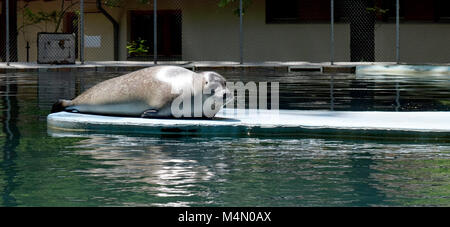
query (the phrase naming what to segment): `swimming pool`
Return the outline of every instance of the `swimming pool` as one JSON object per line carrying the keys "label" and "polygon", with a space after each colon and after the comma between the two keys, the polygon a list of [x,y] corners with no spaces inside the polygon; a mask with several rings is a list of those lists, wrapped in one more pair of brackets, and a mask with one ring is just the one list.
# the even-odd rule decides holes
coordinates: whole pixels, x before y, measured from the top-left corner
{"label": "swimming pool", "polygon": [[[236,137],[218,136],[111,134],[76,133],[48,134],[46,118],[54,101],[59,98],[71,98],[97,83],[124,73],[89,72],[79,73],[31,73],[1,74],[0,78],[2,134],[0,138],[3,154],[0,163],[0,205],[5,206],[378,206],[449,205],[450,183],[450,134],[424,140],[417,138],[397,138],[378,136],[363,136],[339,134],[320,134],[300,133],[295,136],[284,137],[270,136],[246,136]],[[409,76],[373,75],[302,73],[222,73],[230,81],[280,81],[280,108],[302,110],[369,111],[450,111],[450,79],[444,75]]]}

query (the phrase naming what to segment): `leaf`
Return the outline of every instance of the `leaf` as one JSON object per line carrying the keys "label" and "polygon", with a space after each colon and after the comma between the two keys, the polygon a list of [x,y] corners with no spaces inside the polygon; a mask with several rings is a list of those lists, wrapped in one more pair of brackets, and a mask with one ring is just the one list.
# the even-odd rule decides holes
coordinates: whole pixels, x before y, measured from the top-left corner
{"label": "leaf", "polygon": [[220,0],[218,4],[218,6],[222,8],[225,7],[230,3],[236,1],[234,0]]}
{"label": "leaf", "polygon": [[147,41],[139,38],[137,41],[130,41],[126,47],[128,49],[128,53],[131,55],[139,56],[149,52],[149,46],[146,45]]}

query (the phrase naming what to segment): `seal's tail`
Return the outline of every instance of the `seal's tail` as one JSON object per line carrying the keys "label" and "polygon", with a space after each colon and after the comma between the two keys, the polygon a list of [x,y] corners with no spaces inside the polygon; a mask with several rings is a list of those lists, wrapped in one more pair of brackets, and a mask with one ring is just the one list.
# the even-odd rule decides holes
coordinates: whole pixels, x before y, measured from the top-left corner
{"label": "seal's tail", "polygon": [[55,103],[53,104],[51,112],[53,113],[58,112],[64,111],[66,107],[73,105],[71,104],[73,103],[69,100],[65,100],[61,99],[59,100]]}

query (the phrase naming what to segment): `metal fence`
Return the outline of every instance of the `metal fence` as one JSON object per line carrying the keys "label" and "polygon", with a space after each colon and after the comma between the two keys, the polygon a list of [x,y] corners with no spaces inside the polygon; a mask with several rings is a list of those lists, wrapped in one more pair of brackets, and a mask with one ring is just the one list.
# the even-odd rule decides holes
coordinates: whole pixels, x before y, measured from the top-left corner
{"label": "metal fence", "polygon": [[[64,52],[67,58],[70,54],[70,59],[78,59],[80,49],[79,32],[79,2],[74,0],[68,1],[59,1],[48,2],[13,0],[2,0],[0,22],[0,59],[5,62],[39,62],[39,54],[43,63],[55,63],[51,59],[59,59]],[[53,52],[55,47],[63,49],[61,52]],[[55,33],[55,40],[51,37],[50,33]],[[66,38],[71,36],[70,41]]]}
{"label": "metal fence", "polygon": [[449,63],[450,49],[448,43],[450,39],[450,4],[444,0],[427,1],[381,0],[288,0],[284,1],[266,0],[55,0],[51,1],[1,0],[0,41],[0,60],[4,62],[39,62],[39,58],[43,51],[38,51],[46,42],[47,54],[58,56],[58,46],[67,51],[69,42],[61,43],[59,39],[38,42],[40,33],[64,33],[71,34],[75,37],[73,52],[66,52],[78,62],[93,61],[183,61],[230,61],[242,63],[276,61],[299,61],[336,63],[341,62],[404,62]]}

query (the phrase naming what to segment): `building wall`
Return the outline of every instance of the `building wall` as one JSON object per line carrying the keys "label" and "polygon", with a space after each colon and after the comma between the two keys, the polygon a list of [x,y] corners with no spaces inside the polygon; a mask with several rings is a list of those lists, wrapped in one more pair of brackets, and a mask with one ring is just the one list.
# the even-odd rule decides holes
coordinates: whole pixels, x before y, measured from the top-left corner
{"label": "building wall", "polygon": [[[85,47],[85,60],[88,61],[113,60],[113,31],[111,23],[97,10],[94,2],[87,2],[85,5],[85,36],[101,36],[101,47]],[[20,30],[18,36],[18,57],[19,61],[26,62],[26,44],[28,40],[30,46],[29,53],[31,62],[37,62],[37,32],[54,32],[55,24],[51,23],[41,23],[39,24],[27,26]],[[45,12],[49,12],[60,9],[60,1],[52,1],[48,2],[38,1],[29,2],[29,8],[35,13],[40,11]],[[25,3],[20,1],[18,5],[18,26],[23,25],[24,20],[22,11]],[[105,8],[110,12],[113,17],[118,18],[125,10],[121,8]],[[79,10],[79,6],[77,5],[68,11],[74,11]],[[62,22],[58,32],[62,32]]]}
{"label": "building wall", "polygon": [[432,63],[450,63],[450,23],[443,24],[400,24],[400,62],[419,63],[427,62]]}
{"label": "building wall", "polygon": [[434,63],[450,63],[450,23],[445,24],[400,24],[400,61],[404,62],[419,63],[427,62]]}
{"label": "building wall", "polygon": [[[265,24],[265,0],[255,0],[244,17],[244,60],[252,62],[267,61],[308,61],[317,62],[328,61],[330,57],[330,25],[318,23],[310,24]],[[233,7],[219,8],[216,1],[204,0],[197,0],[183,5],[183,59],[188,60],[224,60],[239,61],[239,18],[232,13]],[[336,42],[336,58],[346,61],[350,60],[349,53],[349,26],[345,24],[337,24],[335,28]]]}
{"label": "building wall", "polygon": [[[248,62],[273,61],[298,61],[325,62],[330,60],[330,25],[327,23],[265,24],[265,0],[254,0],[248,11],[244,16],[244,60]],[[239,18],[232,13],[232,7],[222,9],[217,6],[217,1],[201,0],[196,0],[183,5],[183,60],[224,60],[239,61]],[[408,22],[400,24],[400,61],[414,63],[450,63],[450,23],[428,23]],[[375,59],[379,62],[392,62],[396,61],[395,36],[395,23],[377,23],[375,29]],[[335,61],[350,61],[350,25],[343,23],[335,23]]]}
{"label": "building wall", "polygon": [[[450,37],[450,23],[400,23],[400,61],[410,63],[450,63],[450,47],[449,43]],[[396,58],[396,43],[395,23],[376,24],[375,36],[376,40],[375,41],[376,61],[381,62],[394,62]]]}
{"label": "building wall", "polygon": [[239,59],[239,18],[234,15],[229,8],[218,8],[217,1],[199,0],[188,2],[184,2],[182,10],[182,50],[183,60],[187,60],[236,61]]}
{"label": "building wall", "polygon": [[[265,0],[254,0],[252,4],[244,16],[244,61],[249,62],[274,61],[298,61],[325,62],[330,60],[330,25],[326,23],[280,24],[265,24]],[[206,0],[159,0],[157,9],[182,9],[182,50],[183,60],[239,61],[239,17],[233,14],[233,7],[219,8],[218,1]],[[402,62],[418,63],[429,62],[446,63],[450,62],[450,51],[448,43],[450,39],[450,23],[402,23],[400,29],[400,58]],[[101,36],[101,47],[85,49],[85,60],[90,61],[113,60],[113,29],[111,24],[96,8],[94,1],[85,2],[85,31],[87,36]],[[138,3],[134,0],[130,0],[122,7],[104,7],[120,24],[119,52],[119,60],[127,60],[126,46],[129,39],[129,10],[153,10],[153,2],[144,5]],[[381,23],[376,25],[375,35],[376,49],[376,61],[395,61],[395,24],[389,23]],[[19,61],[26,61],[26,42],[30,41],[30,61],[36,61],[37,55],[37,31],[54,31],[54,26],[50,24],[41,24],[26,27],[18,33],[18,49]],[[335,61],[350,61],[350,25],[343,23],[335,23]],[[30,3],[30,7],[34,12],[41,11],[51,11],[59,8],[59,1],[35,1]],[[18,16],[18,26],[22,25],[23,19],[19,11]],[[19,2],[19,9],[23,7],[24,2]]]}
{"label": "building wall", "polygon": [[85,16],[85,41],[88,46],[89,38],[87,37],[100,37],[101,43],[101,47],[85,47],[85,61],[114,61],[114,43],[113,26],[109,20],[103,15],[99,13],[86,13]]}
{"label": "building wall", "polygon": [[[55,25],[50,23],[39,23],[41,24],[30,25],[18,30],[19,34],[18,35],[17,43],[18,53],[18,61],[22,62],[26,61],[26,47],[27,41],[30,46],[29,53],[29,57],[31,62],[37,62],[37,32],[53,32],[55,28]],[[28,7],[35,13],[41,11],[45,12],[49,12],[52,10],[56,10],[59,6],[54,2],[48,2],[44,5],[43,2],[31,2]],[[22,13],[24,2],[18,2],[18,13],[17,24],[20,29],[24,22]]]}

